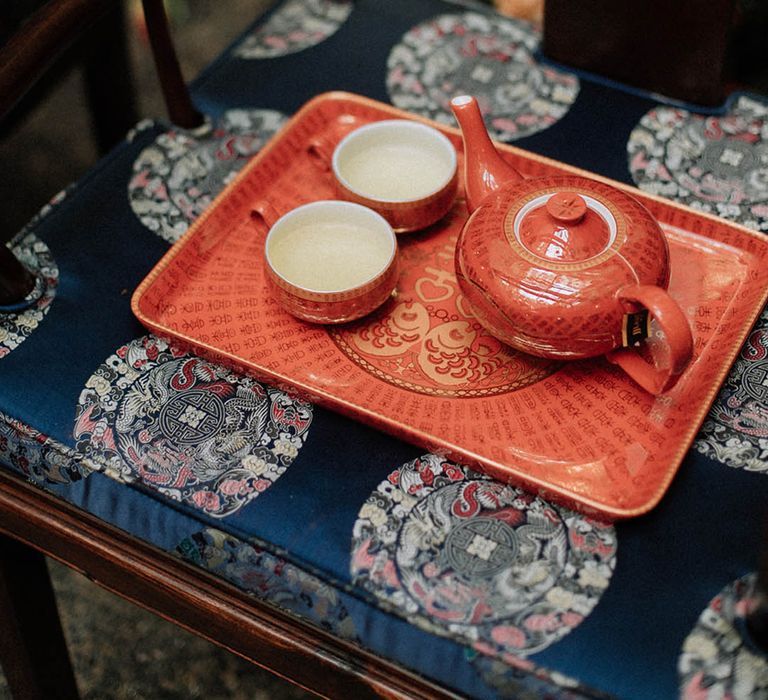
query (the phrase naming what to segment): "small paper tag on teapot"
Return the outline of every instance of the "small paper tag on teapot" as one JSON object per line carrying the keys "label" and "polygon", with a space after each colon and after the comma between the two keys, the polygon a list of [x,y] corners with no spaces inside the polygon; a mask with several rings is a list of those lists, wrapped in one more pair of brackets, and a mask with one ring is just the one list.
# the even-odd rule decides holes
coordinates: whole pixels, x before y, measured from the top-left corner
{"label": "small paper tag on teapot", "polygon": [[637,312],[625,314],[623,319],[622,334],[623,347],[632,347],[650,335],[650,324],[651,318],[647,309],[643,309]]}

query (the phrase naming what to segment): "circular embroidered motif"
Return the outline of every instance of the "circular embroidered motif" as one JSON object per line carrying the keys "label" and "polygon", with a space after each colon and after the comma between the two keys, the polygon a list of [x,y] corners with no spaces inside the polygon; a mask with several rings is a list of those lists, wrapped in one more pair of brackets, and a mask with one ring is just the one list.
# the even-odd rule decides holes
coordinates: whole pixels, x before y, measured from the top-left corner
{"label": "circular embroidered motif", "polygon": [[[397,298],[389,302],[379,311],[356,322],[327,329],[331,338],[352,361],[381,380],[415,392],[438,396],[473,397],[494,395],[524,388],[538,382],[558,369],[559,363],[523,354],[505,345],[485,331],[467,307],[456,280],[453,265],[456,234],[450,234],[442,247],[426,239],[422,243],[417,236],[410,237],[409,244],[401,246],[399,253],[401,262]],[[455,210],[448,217],[458,217]]]}
{"label": "circular embroidered motif", "polygon": [[[0,306],[0,358],[7,355],[29,337],[42,321],[55,297],[59,279],[59,270],[48,247],[32,233],[27,231],[33,226],[33,222],[13,240],[11,249],[23,266],[36,277],[35,287],[29,297],[29,304],[18,310],[4,312]],[[38,221],[43,215],[42,211],[34,221]]]}
{"label": "circular embroidered motif", "polygon": [[58,444],[38,431],[14,419],[0,415],[0,460],[10,465],[35,483],[42,484],[70,484],[88,476],[91,472],[78,454],[62,445]]}
{"label": "circular embroidered motif", "polygon": [[261,599],[272,603],[346,639],[357,639],[353,621],[335,589],[276,555],[213,528],[208,528],[185,539],[178,545],[177,550],[185,559],[225,579]]}
{"label": "circular embroidered motif", "polygon": [[615,565],[616,539],[614,528],[549,504],[510,485],[497,482],[430,453],[402,466],[381,483],[361,509],[353,531],[351,571],[354,581],[414,623],[434,633],[449,636],[486,654],[524,656],[542,650],[565,635],[589,614],[608,585]]}
{"label": "circular embroidered motif", "polygon": [[133,175],[127,187],[131,207],[143,224],[170,243],[176,242],[187,229],[191,222],[200,215],[227,183],[285,122],[283,114],[269,110],[249,110],[240,109],[227,111],[215,124],[207,124],[196,131],[172,130],[159,136],[153,144],[142,151],[133,166]]}
{"label": "circular embroidered motif", "polygon": [[659,106],[647,113],[632,132],[627,145],[630,171],[635,182],[642,190],[676,200],[703,211],[717,215],[757,230],[768,231],[768,105],[742,95],[724,116],[699,116],[681,109]]}
{"label": "circular embroidered motif", "polygon": [[121,481],[138,481],[170,497],[192,505],[217,518],[231,515],[271,486],[293,461],[305,441],[312,418],[312,406],[280,391],[190,355],[150,335],[123,345],[89,378],[79,400],[74,433],[79,451],[105,463],[105,471]]}
{"label": "circular embroidered motif", "polygon": [[316,45],[333,35],[349,16],[353,7],[351,0],[288,0],[258,29],[246,37],[242,43],[235,48],[234,56],[247,59],[258,59],[275,57],[298,52]]}
{"label": "circular embroidered motif", "polygon": [[702,454],[736,468],[768,474],[768,310],[764,310],[719,393],[694,443],[694,447]]}
{"label": "circular embroidered motif", "polygon": [[388,60],[387,89],[394,105],[455,127],[449,101],[458,94],[471,94],[477,97],[492,137],[507,141],[522,138],[547,128],[563,117],[577,97],[580,85],[576,77],[537,63],[533,56],[539,41],[539,34],[531,25],[514,19],[472,12],[441,15],[410,30],[392,50]]}
{"label": "circular embroidered motif", "polygon": [[723,698],[768,698],[768,657],[752,649],[752,643],[745,638],[746,626],[745,616],[750,608],[755,575],[751,574],[735,581],[724,588],[702,613],[695,627],[685,640],[678,662],[678,671],[680,679],[680,697],[693,700],[719,700]]}

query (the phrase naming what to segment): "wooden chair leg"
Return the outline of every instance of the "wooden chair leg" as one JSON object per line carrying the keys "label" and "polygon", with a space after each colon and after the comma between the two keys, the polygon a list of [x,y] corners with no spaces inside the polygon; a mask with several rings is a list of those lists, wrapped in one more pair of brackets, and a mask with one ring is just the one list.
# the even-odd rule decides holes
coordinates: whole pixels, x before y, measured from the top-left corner
{"label": "wooden chair leg", "polygon": [[188,129],[203,125],[204,117],[194,108],[188,88],[183,77],[170,32],[167,16],[162,0],[142,0],[144,16],[157,71],[170,119],[177,126]]}
{"label": "wooden chair leg", "polygon": [[0,661],[13,698],[28,700],[46,700],[52,698],[63,700],[74,700],[78,698],[78,691],[59,617],[54,594],[44,556],[35,550],[0,534]]}

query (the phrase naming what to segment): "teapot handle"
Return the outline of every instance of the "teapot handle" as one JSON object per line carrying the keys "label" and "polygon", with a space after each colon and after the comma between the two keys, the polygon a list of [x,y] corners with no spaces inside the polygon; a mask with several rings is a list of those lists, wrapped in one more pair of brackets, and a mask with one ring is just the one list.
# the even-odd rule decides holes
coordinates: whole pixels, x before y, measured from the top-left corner
{"label": "teapot handle", "polygon": [[662,394],[674,386],[693,356],[693,339],[689,324],[682,310],[663,288],[651,285],[630,285],[619,290],[618,297],[619,301],[639,304],[647,309],[654,318],[666,336],[670,354],[668,367],[660,369],[642,357],[636,350],[629,348],[622,348],[609,353],[607,357],[609,361],[619,366],[635,381],[643,388],[653,394]]}

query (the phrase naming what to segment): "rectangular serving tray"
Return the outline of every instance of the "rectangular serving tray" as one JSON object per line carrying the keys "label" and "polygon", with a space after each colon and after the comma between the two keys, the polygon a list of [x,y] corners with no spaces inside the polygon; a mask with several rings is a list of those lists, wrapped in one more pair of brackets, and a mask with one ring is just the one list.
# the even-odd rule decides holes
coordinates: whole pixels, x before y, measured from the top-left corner
{"label": "rectangular serving tray", "polygon": [[633,194],[659,221],[669,240],[672,270],[670,291],[690,320],[695,340],[695,358],[674,389],[660,398],[649,395],[603,358],[558,364],[535,359],[507,348],[484,332],[466,307],[453,274],[454,243],[468,212],[461,198],[444,220],[424,231],[399,237],[401,274],[396,295],[378,311],[360,321],[336,327],[308,325],[285,313],[269,294],[263,269],[264,225],[251,213],[258,202],[267,201],[281,213],[307,202],[334,197],[333,183],[308,148],[313,140],[380,119],[405,118],[432,124],[453,140],[462,164],[460,132],[366,98],[345,93],[326,93],[308,102],[237,176],[140,284],[132,298],[133,313],[151,330],[203,356],[305,396],[318,403],[503,480],[591,515],[612,519],[638,516],[654,507],[666,491],[768,295],[768,243],[753,231],[669,202],[627,186],[506,145],[498,146],[506,158],[525,175],[576,174],[590,176]]}

